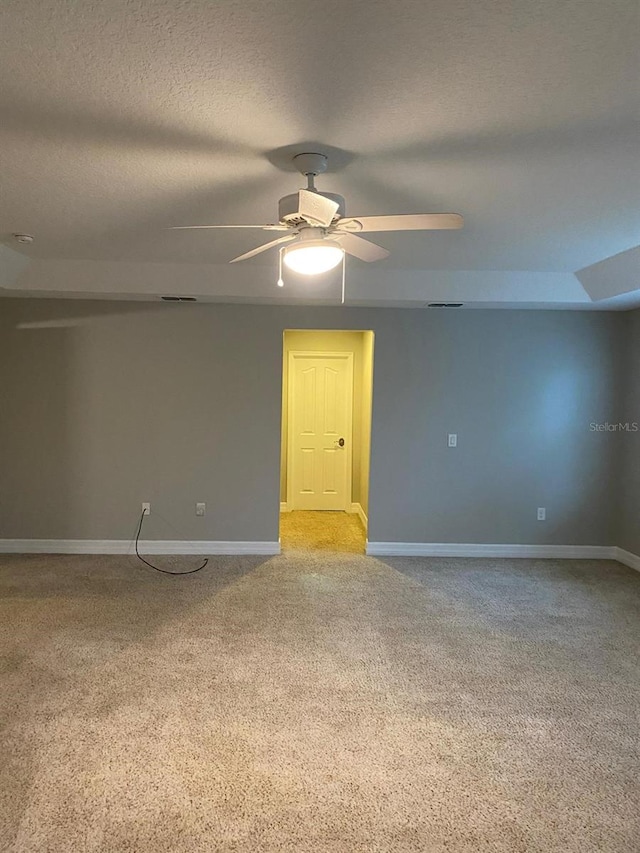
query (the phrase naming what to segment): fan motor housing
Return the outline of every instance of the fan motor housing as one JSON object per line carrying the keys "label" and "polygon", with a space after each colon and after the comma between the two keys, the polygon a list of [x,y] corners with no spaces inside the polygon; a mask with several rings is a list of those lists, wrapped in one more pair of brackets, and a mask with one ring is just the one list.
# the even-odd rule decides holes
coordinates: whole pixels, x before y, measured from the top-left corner
{"label": "fan motor housing", "polygon": [[[305,220],[301,216],[299,212],[299,193],[294,193],[283,197],[279,201],[279,220],[281,224],[293,225],[304,224]],[[338,204],[339,206],[333,219],[334,223],[345,216],[345,199],[341,195],[332,193],[320,192],[318,194]]]}

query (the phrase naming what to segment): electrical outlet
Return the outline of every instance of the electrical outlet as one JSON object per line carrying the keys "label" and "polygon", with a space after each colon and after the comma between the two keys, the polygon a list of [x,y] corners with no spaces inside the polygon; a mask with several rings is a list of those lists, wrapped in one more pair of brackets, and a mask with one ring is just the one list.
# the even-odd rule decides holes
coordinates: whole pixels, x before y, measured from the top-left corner
{"label": "electrical outlet", "polygon": [[143,502],[141,506],[142,513],[145,515],[150,515],[150,503],[148,502]]}
{"label": "electrical outlet", "polygon": [[453,448],[457,447],[457,434],[448,434],[448,447]]}
{"label": "electrical outlet", "polygon": [[202,502],[198,502],[195,506],[195,514],[200,517],[205,516],[206,508],[206,503]]}
{"label": "electrical outlet", "polygon": [[540,521],[545,521],[546,519],[546,508],[544,507],[538,507],[537,510],[537,520]]}

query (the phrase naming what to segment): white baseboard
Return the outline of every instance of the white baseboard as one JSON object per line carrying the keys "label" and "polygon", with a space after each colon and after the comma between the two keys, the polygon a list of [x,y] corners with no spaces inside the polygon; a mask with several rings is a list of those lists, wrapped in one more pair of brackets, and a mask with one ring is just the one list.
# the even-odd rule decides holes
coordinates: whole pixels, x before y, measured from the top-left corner
{"label": "white baseboard", "polygon": [[491,557],[536,558],[599,559],[616,559],[616,548],[611,546],[547,545],[433,543],[400,542],[367,542],[366,555],[377,556],[422,556],[445,557]]}
{"label": "white baseboard", "polygon": [[290,511],[289,506],[287,502],[280,502],[280,511],[281,513],[288,512]]}
{"label": "white baseboard", "polygon": [[614,547],[615,555],[614,559],[623,564],[637,571],[640,571],[640,556],[637,555],[618,547]]}
{"label": "white baseboard", "polygon": [[[394,542],[367,542],[366,554],[370,556],[485,557],[579,559],[606,559],[615,560],[635,570],[640,572],[640,556],[615,546],[479,544]],[[280,543],[276,541],[194,541],[172,540],[144,540],[139,543],[140,553],[150,555],[262,555],[273,556],[281,553]],[[127,540],[4,539],[0,539],[0,554],[33,553],[68,554],[135,554],[134,542]],[[366,517],[363,512],[361,516],[366,526]]]}
{"label": "white baseboard", "polygon": [[367,516],[359,502],[352,502],[350,512],[358,515],[366,531],[368,525],[368,521]]}
{"label": "white baseboard", "polygon": [[[139,542],[139,552],[144,555],[167,555],[171,554],[186,555],[277,555],[281,552],[279,541],[194,541],[172,540],[144,540]],[[72,540],[50,539],[0,539],[0,553],[99,554],[135,554],[134,542],[127,540]]]}

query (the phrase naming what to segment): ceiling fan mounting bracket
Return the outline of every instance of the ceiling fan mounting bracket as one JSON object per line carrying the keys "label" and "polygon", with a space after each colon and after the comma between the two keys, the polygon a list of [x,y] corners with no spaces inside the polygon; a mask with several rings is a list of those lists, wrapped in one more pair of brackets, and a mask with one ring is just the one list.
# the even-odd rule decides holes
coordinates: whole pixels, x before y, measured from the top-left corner
{"label": "ceiling fan mounting bracket", "polygon": [[304,176],[316,176],[325,172],[328,167],[328,159],[326,155],[316,152],[301,152],[293,157],[293,162],[297,170]]}

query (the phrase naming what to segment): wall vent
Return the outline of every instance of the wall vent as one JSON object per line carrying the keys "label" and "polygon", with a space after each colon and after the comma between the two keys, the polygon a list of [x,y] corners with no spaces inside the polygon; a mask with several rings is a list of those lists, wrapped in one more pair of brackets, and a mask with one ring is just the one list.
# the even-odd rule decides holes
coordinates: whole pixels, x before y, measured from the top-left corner
{"label": "wall vent", "polygon": [[161,296],[162,301],[177,302],[195,302],[198,300],[194,297],[170,296]]}
{"label": "wall vent", "polygon": [[447,303],[436,302],[432,303],[427,303],[427,307],[432,308],[458,308],[463,307],[463,303]]}

